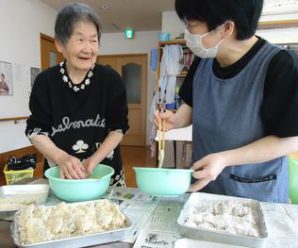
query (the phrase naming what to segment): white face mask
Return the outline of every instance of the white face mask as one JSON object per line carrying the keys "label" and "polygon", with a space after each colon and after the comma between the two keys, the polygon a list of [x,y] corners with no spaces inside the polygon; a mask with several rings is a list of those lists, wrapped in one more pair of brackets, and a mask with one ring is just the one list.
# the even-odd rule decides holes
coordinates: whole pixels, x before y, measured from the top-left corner
{"label": "white face mask", "polygon": [[205,48],[202,43],[202,38],[208,35],[210,32],[207,33],[202,35],[196,34],[192,34],[187,30],[189,29],[185,29],[185,36],[186,44],[193,53],[197,56],[201,58],[215,58],[217,54],[219,45],[222,43],[223,39],[214,47],[210,48]]}

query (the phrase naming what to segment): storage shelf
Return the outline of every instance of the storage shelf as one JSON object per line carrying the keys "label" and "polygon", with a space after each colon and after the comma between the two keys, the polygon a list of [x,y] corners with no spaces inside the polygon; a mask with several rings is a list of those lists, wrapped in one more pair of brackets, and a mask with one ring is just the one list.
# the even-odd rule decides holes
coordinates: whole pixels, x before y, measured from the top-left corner
{"label": "storage shelf", "polygon": [[159,47],[161,47],[167,45],[175,45],[177,44],[182,45],[186,45],[186,41],[183,39],[178,39],[176,40],[164,41],[160,41],[159,43]]}
{"label": "storage shelf", "polygon": [[188,72],[185,71],[183,72],[176,76],[179,78],[185,78],[186,77]]}

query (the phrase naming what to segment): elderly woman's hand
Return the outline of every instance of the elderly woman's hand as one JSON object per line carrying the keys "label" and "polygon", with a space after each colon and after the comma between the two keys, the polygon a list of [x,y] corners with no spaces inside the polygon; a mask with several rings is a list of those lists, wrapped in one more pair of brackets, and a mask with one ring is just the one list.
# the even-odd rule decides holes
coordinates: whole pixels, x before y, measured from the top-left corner
{"label": "elderly woman's hand", "polygon": [[189,188],[189,191],[194,192],[199,190],[203,188],[210,182],[215,180],[222,171],[227,165],[224,156],[223,157],[221,153],[213,153],[215,154],[210,154],[204,157],[200,160],[195,163],[192,167],[194,171],[192,176],[198,180]]}
{"label": "elderly woman's hand", "polygon": [[82,165],[80,160],[77,158],[68,154],[64,154],[63,156],[59,158],[58,163],[58,164],[60,168],[60,176],[61,178],[70,179],[81,179],[85,178],[86,174],[84,166]]}
{"label": "elderly woman's hand", "polygon": [[86,177],[88,177],[92,175],[93,170],[98,163],[101,163],[97,161],[96,160],[96,159],[92,156],[83,161],[83,165],[85,169],[86,173]]}

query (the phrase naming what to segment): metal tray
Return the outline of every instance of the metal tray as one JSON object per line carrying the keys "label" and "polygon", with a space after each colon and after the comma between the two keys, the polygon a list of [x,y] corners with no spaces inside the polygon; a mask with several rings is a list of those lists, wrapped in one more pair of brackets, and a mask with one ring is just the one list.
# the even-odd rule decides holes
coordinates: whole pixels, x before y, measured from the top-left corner
{"label": "metal tray", "polygon": [[[191,239],[202,240],[220,243],[234,245],[250,247],[262,247],[265,240],[268,236],[263,214],[260,204],[258,201],[247,199],[220,195],[201,193],[193,193],[191,195],[181,211],[177,221],[181,235],[187,238]],[[209,201],[212,202],[217,201],[231,201],[229,200],[238,201],[248,204],[257,211],[259,220],[259,225],[260,237],[255,237],[240,235],[232,234],[222,231],[213,231],[200,228],[189,227],[184,224],[184,221],[193,206],[199,206]]]}
{"label": "metal tray", "polygon": [[[17,222],[18,221],[14,221],[11,227],[13,239],[15,244],[17,247],[28,248],[71,248],[84,247],[89,246],[117,241],[126,239],[127,235],[129,234],[129,230],[133,224],[130,219],[129,220],[125,214],[126,220],[126,227],[109,231],[91,234],[71,237],[60,239],[31,244],[24,245],[20,244],[18,232]],[[79,205],[86,204],[91,202],[102,201],[100,200],[94,200],[96,201],[91,201],[76,203],[72,203],[68,205]],[[18,212],[15,216],[15,220],[17,216]]]}
{"label": "metal tray", "polygon": [[[49,185],[45,184],[37,184],[35,185],[8,185],[0,187],[0,202],[2,205],[0,208],[0,219],[5,220],[13,220],[13,217],[16,212],[27,204],[22,204],[22,200],[30,202],[31,201],[37,204],[42,204],[46,202],[49,192]],[[2,202],[7,202],[4,207]]]}

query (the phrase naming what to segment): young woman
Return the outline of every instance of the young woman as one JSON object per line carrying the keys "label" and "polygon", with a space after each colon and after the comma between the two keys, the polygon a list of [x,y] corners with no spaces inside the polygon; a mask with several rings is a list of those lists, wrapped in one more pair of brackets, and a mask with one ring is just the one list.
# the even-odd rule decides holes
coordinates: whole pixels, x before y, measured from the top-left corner
{"label": "young woman", "polygon": [[59,165],[62,178],[73,179],[83,178],[92,172],[93,168],[99,163],[103,163],[112,166],[115,170],[114,180],[113,184],[124,185],[122,166],[119,148],[119,144],[128,128],[126,92],[120,76],[110,68],[95,64],[97,59],[101,32],[101,26],[99,18],[89,6],[83,4],[76,3],[65,6],[58,14],[55,26],[55,41],[58,50],[63,53],[65,61],[60,64],[46,70],[37,76],[31,95],[29,106],[32,113],[27,123],[26,133],[36,148],[43,153],[47,161],[46,166]]}
{"label": "young woman", "polygon": [[251,198],[263,201],[276,202],[288,202],[289,196],[288,166],[286,155],[298,149],[298,79],[297,64],[293,55],[271,44],[265,40],[255,35],[256,30],[263,5],[263,0],[249,0],[245,1],[231,0],[176,0],[176,13],[186,24],[185,37],[188,46],[197,57],[193,63],[180,91],[180,95],[184,103],[175,114],[168,112],[164,114],[155,113],[155,124],[159,122],[161,118],[166,118],[167,129],[182,127],[193,123],[193,176],[196,180],[189,190],[194,191],[201,190],[205,192]]}

